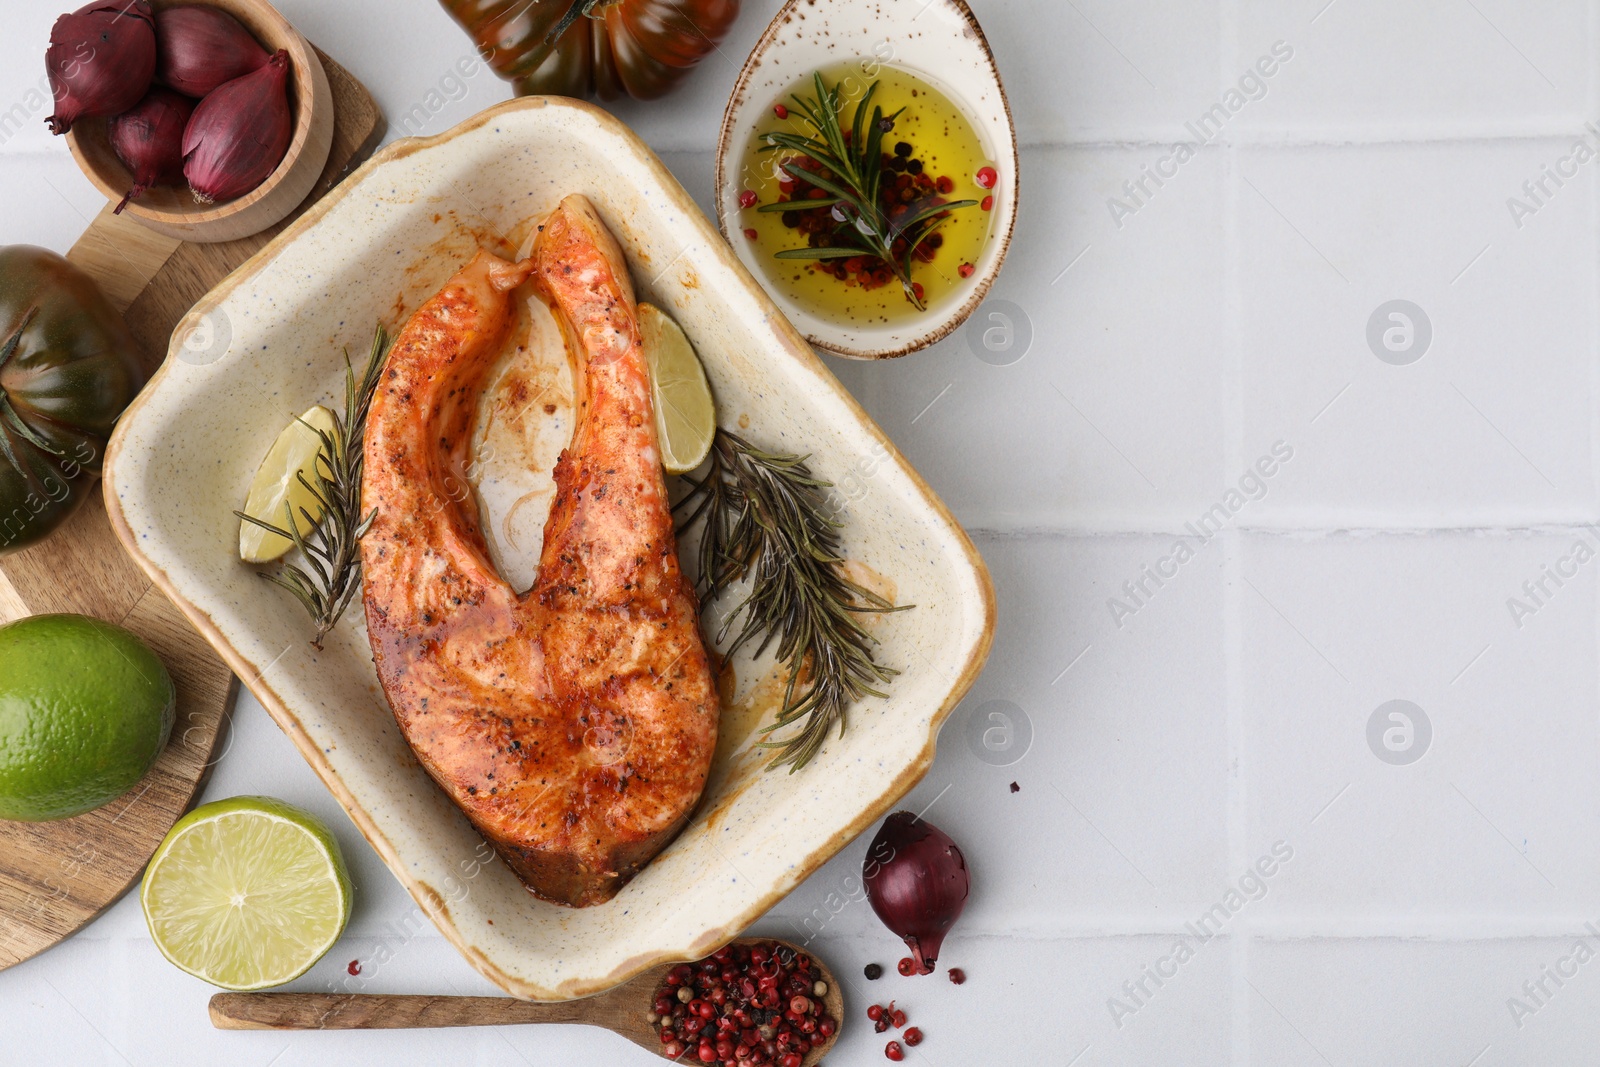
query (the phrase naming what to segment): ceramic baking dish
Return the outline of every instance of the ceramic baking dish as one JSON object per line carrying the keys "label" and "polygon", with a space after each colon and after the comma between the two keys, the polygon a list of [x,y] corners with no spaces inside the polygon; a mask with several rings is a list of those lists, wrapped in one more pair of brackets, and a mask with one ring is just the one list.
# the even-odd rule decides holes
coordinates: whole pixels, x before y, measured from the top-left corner
{"label": "ceramic baking dish", "polygon": [[[993,593],[983,563],[950,514],[796,333],[659,160],[621,123],[595,107],[568,100],[529,98],[498,105],[439,137],[401,141],[381,152],[203,299],[180,326],[163,369],[124,417],[111,446],[104,485],[108,507],[124,545],[221,653],[296,745],[396,876],[473,966],[514,996],[545,1001],[603,991],[661,960],[698,957],[733,937],[892,807],[929,769],[940,724],[968,689],[990,648]],[[740,661],[741,695],[724,713],[723,738],[703,804],[685,833],[609,904],[577,911],[537,901],[488,853],[476,832],[414,760],[383,701],[357,605],[318,651],[307,642],[307,621],[299,605],[238,561],[236,509],[269,443],[296,413],[341,394],[344,348],[363,354],[376,321],[395,329],[480,245],[513,249],[563,195],[590,196],[621,243],[641,294],[674,314],[700,352],[718,399],[720,420],[770,448],[809,453],[819,474],[838,483],[849,555],[877,572],[874,580],[913,610],[885,617],[878,630],[884,659],[903,671],[888,697],[855,707],[848,729],[799,774],[767,773],[756,740],[761,668]],[[526,575],[539,547],[510,539],[496,547],[508,575]]]}

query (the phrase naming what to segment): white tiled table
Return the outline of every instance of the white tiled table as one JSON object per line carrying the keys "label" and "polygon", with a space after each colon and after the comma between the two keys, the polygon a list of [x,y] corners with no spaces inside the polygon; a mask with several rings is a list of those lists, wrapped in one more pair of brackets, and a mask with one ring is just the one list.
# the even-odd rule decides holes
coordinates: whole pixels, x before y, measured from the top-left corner
{"label": "white tiled table", "polygon": [[[975,0],[1004,72],[1026,150],[1020,235],[996,292],[1028,346],[979,358],[972,330],[901,362],[833,366],[970,529],[994,572],[1001,618],[991,663],[949,728],[934,770],[909,801],[965,844],[976,893],[945,954],[971,981],[854,980],[853,1005],[898,996],[931,1035],[907,1060],[932,1064],[1572,1065],[1595,1062],[1600,1018],[1600,754],[1596,694],[1597,500],[1595,179],[1600,158],[1526,193],[1581,140],[1600,152],[1594,3],[1575,0]],[[217,1034],[205,1021],[206,988],[161,961],[130,898],[70,942],[0,976],[0,1063],[617,1064],[639,1056],[606,1035],[571,1028],[338,1035]],[[298,987],[324,988],[360,957],[370,991],[491,992],[431,929],[252,698],[243,698],[208,797],[267,792],[318,810],[338,829],[360,890],[350,934]],[[468,46],[432,0],[281,0],[287,15],[372,87],[396,129]],[[37,113],[21,134],[0,129],[0,240],[67,248],[100,203]],[[661,105],[619,107],[707,207],[716,123],[740,62],[779,0],[749,0],[738,30],[685,90]],[[821,928],[815,943],[843,976],[901,955],[861,902],[832,913],[866,847],[859,841],[761,921],[773,935]],[[0,109],[25,98],[56,4],[2,0]],[[1368,345],[1368,319],[1394,299],[1420,307],[1432,340],[1396,351]],[[967,740],[972,718],[999,708],[1025,724],[1032,742],[984,760]],[[1125,193],[1210,111],[1221,132],[1135,200]],[[408,132],[437,132],[507,93],[485,73],[444,106]],[[883,1040],[854,1017],[836,1063],[878,1064]],[[1389,700],[1410,701],[1411,749],[1401,723],[1368,721]],[[1226,95],[1280,41],[1272,74]],[[1258,480],[1247,476],[1275,447],[1293,454]],[[1185,529],[1209,514],[1207,543]]]}

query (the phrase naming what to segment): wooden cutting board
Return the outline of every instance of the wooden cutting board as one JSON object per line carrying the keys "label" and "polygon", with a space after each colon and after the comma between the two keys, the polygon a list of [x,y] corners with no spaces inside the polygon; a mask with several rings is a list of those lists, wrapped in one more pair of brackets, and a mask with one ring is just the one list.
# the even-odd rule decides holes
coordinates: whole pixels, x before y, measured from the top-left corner
{"label": "wooden cutting board", "polygon": [[[104,808],[64,821],[37,823],[0,821],[0,970],[27,959],[71,935],[120,898],[133,884],[171,825],[194,803],[212,765],[227,753],[225,722],[239,685],[227,667],[180,613],[123,552],[111,528],[101,496],[96,491],[63,528],[40,545],[0,558],[0,623],[42,613],[69,612],[90,615],[128,627],[150,645],[167,665],[178,689],[177,719],[169,744],[153,769],[133,790]],[[287,220],[260,234],[225,244],[193,244],[158,235],[129,218],[112,215],[108,203],[67,256],[93,276],[127,320],[150,372],[165,358],[174,328],[195,302],[364,160],[382,138],[385,122],[369,92],[349,72],[318,50],[334,94],[336,117],[332,150],[324,174],[304,204]]]}

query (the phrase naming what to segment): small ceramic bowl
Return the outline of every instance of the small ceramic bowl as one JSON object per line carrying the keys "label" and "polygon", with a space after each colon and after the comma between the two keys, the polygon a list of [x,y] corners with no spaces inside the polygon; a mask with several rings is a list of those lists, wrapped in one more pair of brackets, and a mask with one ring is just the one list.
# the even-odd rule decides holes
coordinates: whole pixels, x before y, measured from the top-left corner
{"label": "small ceramic bowl", "polygon": [[766,286],[792,322],[812,344],[849,358],[876,359],[900,356],[931,345],[959,327],[981,303],[1003,265],[1016,217],[1018,193],[1018,157],[1013,120],[993,55],[972,11],[964,0],[931,0],[867,3],[856,0],[789,0],[769,25],[744,66],[726,110],[718,146],[715,176],[719,224],[741,261],[759,279],[769,273],[757,258],[770,254],[742,236],[740,195],[743,188],[741,157],[774,105],[813,71],[834,67],[851,56],[840,47],[847,41],[869,70],[879,63],[906,70],[942,90],[968,116],[998,174],[990,235],[972,275],[954,292],[914,319],[868,325],[823,317],[772,286]]}
{"label": "small ceramic bowl", "polygon": [[[181,240],[206,243],[235,240],[261,232],[286,217],[305,199],[322,173],[331,149],[335,109],[331,89],[319,58],[307,40],[266,0],[208,0],[208,5],[236,17],[270,53],[286,49],[290,56],[289,99],[295,129],[285,159],[259,187],[234,200],[211,204],[198,203],[187,188],[156,187],[128,204],[122,212],[156,231]],[[93,183],[114,202],[120,201],[133,182],[129,171],[118,158],[107,140],[107,119],[81,119],[66,136],[76,161]],[[192,4],[194,0],[151,0],[155,10]]]}

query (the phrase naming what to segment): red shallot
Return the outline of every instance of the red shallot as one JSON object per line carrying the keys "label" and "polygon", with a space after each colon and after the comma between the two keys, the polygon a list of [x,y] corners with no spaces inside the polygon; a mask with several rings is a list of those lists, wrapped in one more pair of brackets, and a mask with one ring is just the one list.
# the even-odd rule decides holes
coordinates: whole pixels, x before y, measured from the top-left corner
{"label": "red shallot", "polygon": [[152,13],[148,0],[95,0],[75,12],[60,16],[53,25],[45,62],[54,100],[54,113],[46,119],[53,134],[65,134],[78,119],[116,115],[134,106],[145,96],[155,72],[156,46]]}
{"label": "red shallot", "polygon": [[286,88],[289,63],[288,52],[280,49],[262,68],[226,83],[198,103],[183,136],[184,173],[197,201],[208,203],[236,198],[259,186],[284,159],[293,133]]}
{"label": "red shallot", "polygon": [[963,911],[970,889],[970,876],[962,852],[948,835],[910,812],[901,811],[888,816],[873,842],[863,869],[867,895],[874,911],[889,929],[903,938],[913,955],[915,968],[923,974],[932,973],[944,937]]}
{"label": "red shallot", "polygon": [[180,185],[184,179],[184,160],[182,145],[185,128],[196,106],[194,101],[169,89],[155,86],[142,101],[129,110],[112,118],[107,125],[108,141],[118,157],[131,172],[133,184],[113,213],[120,214],[129,201],[138,198],[152,187],[160,185]]}
{"label": "red shallot", "polygon": [[255,71],[268,62],[270,56],[245,26],[228,13],[214,7],[180,6],[159,10],[154,15],[157,50],[156,81],[191,97],[202,98],[225,83]]}

